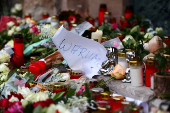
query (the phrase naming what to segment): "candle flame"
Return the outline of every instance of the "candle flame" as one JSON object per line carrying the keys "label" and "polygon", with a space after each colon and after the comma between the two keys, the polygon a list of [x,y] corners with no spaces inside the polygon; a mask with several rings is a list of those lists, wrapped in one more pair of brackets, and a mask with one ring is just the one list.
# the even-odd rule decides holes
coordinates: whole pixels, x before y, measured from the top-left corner
{"label": "candle flame", "polygon": [[96,32],[100,31],[98,30],[97,28]]}

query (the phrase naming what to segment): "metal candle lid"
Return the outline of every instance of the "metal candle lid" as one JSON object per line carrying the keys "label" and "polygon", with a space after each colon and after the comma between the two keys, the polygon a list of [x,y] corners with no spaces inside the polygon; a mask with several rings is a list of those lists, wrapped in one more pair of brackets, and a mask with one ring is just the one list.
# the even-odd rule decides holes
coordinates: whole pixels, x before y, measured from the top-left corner
{"label": "metal candle lid", "polygon": [[92,90],[91,88],[92,92],[103,92],[105,90],[102,88],[92,88]]}
{"label": "metal candle lid", "polygon": [[125,100],[126,98],[122,96],[115,96],[114,95],[113,100]]}
{"label": "metal candle lid", "polygon": [[82,75],[82,71],[80,70],[74,70],[73,72],[72,70],[72,75]]}
{"label": "metal candle lid", "polygon": [[110,99],[112,97],[113,93],[111,92],[102,92],[101,94],[101,98],[106,99]]}
{"label": "metal candle lid", "polygon": [[59,90],[68,88],[68,84],[66,83],[57,83],[53,84],[54,89],[59,89]]}
{"label": "metal candle lid", "polygon": [[137,67],[142,65],[143,64],[142,61],[138,61],[136,60],[134,61],[129,61],[129,65],[133,67]]}
{"label": "metal candle lid", "polygon": [[126,53],[124,52],[118,52],[118,57],[122,58],[126,58]]}

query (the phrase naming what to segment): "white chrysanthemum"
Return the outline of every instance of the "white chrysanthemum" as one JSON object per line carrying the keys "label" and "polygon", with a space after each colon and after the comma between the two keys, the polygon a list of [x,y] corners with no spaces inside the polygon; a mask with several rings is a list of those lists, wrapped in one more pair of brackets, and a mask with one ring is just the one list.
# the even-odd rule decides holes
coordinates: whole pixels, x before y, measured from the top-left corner
{"label": "white chrysanthemum", "polygon": [[24,98],[25,98],[30,95],[32,94],[32,93],[29,88],[25,87],[18,87],[18,93],[22,94]]}
{"label": "white chrysanthemum", "polygon": [[57,31],[57,30],[50,25],[51,24],[47,24],[45,25],[41,25],[36,27],[40,30],[40,36],[41,34],[40,39],[51,38],[52,38]]}
{"label": "white chrysanthemum", "polygon": [[10,102],[19,101],[19,99],[13,96],[9,99]]}
{"label": "white chrysanthemum", "polygon": [[22,107],[24,108],[28,105],[28,101],[24,99],[21,99]]}
{"label": "white chrysanthemum", "polygon": [[11,57],[6,51],[2,50],[0,52],[0,63],[3,63],[8,62]]}

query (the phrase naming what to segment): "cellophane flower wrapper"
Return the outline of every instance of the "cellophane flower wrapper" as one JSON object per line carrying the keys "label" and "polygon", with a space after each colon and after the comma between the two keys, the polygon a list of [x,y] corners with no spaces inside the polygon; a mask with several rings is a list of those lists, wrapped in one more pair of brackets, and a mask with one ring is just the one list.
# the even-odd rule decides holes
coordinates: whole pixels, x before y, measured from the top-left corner
{"label": "cellophane flower wrapper", "polygon": [[104,47],[114,47],[118,49],[123,49],[124,47],[122,43],[118,37],[113,39],[112,39],[105,42],[101,43]]}
{"label": "cellophane flower wrapper", "polygon": [[8,79],[9,80],[5,83],[4,88],[1,94],[2,95],[6,96],[5,95],[7,94],[5,93],[9,91],[12,92],[17,92],[18,90],[18,86],[23,87],[28,80],[28,78],[23,78],[19,79],[17,78],[19,75],[15,73]]}

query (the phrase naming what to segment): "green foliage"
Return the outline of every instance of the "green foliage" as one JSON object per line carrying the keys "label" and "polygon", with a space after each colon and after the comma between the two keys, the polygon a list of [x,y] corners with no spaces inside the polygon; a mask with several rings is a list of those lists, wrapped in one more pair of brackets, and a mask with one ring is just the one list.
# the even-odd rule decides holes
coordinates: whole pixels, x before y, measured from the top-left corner
{"label": "green foliage", "polygon": [[50,98],[55,101],[56,100],[62,96],[64,96],[62,95],[66,92],[60,92],[56,94],[55,92]]}
{"label": "green foliage", "polygon": [[32,72],[27,72],[27,73],[24,78],[28,78],[27,84],[28,83],[34,82],[33,81],[33,80],[35,76],[35,74],[30,73]]}
{"label": "green foliage", "polygon": [[66,96],[69,98],[72,97],[75,93],[76,89],[71,89],[67,92]]}
{"label": "green foliage", "polygon": [[89,104],[92,98],[91,95],[91,91],[88,86],[90,84],[85,83],[85,91],[83,92],[83,96],[87,97],[88,99]]}
{"label": "green foliage", "polygon": [[42,108],[39,104],[33,111],[33,113],[41,113],[42,109]]}
{"label": "green foliage", "polygon": [[25,107],[24,112],[25,113],[33,113],[34,108],[32,103],[30,103]]}
{"label": "green foliage", "polygon": [[8,74],[7,79],[8,79],[15,73],[17,73],[18,75],[17,68],[15,68],[11,70]]}

